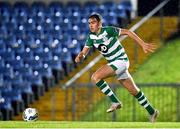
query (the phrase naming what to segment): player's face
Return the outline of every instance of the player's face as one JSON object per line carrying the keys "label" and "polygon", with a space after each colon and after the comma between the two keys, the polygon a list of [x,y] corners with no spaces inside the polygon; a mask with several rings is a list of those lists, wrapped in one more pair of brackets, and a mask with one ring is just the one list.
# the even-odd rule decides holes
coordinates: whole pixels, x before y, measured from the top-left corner
{"label": "player's face", "polygon": [[91,32],[93,32],[97,33],[100,28],[101,23],[96,20],[98,19],[94,18],[90,18],[88,21],[89,23],[89,28]]}

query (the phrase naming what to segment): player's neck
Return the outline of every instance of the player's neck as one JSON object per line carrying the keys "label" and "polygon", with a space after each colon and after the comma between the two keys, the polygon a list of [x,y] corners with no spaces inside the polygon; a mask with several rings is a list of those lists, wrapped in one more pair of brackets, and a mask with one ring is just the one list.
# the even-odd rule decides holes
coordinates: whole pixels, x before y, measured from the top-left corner
{"label": "player's neck", "polygon": [[95,32],[97,36],[101,31],[102,27],[100,27],[97,32]]}

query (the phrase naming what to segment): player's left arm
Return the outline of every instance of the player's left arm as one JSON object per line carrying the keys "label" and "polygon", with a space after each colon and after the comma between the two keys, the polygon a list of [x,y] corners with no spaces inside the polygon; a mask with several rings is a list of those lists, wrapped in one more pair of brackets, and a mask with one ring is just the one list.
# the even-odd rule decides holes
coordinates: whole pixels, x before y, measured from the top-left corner
{"label": "player's left arm", "polygon": [[152,44],[144,42],[138,35],[133,32],[126,29],[120,29],[119,32],[119,36],[122,35],[127,35],[138,43],[142,48],[145,53],[150,52],[154,52],[154,50],[158,47],[154,44]]}

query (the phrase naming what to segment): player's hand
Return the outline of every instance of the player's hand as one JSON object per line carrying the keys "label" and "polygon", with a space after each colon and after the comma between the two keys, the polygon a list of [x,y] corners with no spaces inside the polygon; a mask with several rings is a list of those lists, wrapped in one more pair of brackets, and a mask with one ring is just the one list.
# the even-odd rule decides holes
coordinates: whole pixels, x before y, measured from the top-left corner
{"label": "player's hand", "polygon": [[77,63],[81,62],[84,58],[84,56],[83,52],[81,52],[76,56],[75,61]]}
{"label": "player's hand", "polygon": [[157,45],[156,44],[148,43],[144,43],[141,45],[144,52],[146,53],[150,52],[154,52],[155,49],[157,49]]}

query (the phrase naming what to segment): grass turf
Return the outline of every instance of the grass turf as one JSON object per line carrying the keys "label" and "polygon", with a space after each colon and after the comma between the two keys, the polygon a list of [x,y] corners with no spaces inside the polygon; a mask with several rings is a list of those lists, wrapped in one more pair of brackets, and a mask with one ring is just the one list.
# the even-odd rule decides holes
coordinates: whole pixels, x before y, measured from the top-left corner
{"label": "grass turf", "polygon": [[135,81],[141,83],[152,83],[150,82],[158,83],[162,83],[164,82],[169,83],[176,82],[180,82],[180,73],[179,71],[180,67],[179,63],[180,59],[180,39],[178,39],[176,40],[170,41],[167,43],[155,53],[140,67],[139,68],[133,75]]}
{"label": "grass turf", "polygon": [[159,122],[155,123],[141,122],[69,122],[61,121],[63,122],[53,121],[39,121],[33,122],[15,121],[1,121],[0,123],[0,127],[3,128],[180,128],[180,123],[174,122]]}

